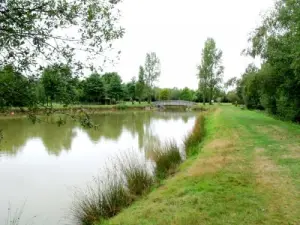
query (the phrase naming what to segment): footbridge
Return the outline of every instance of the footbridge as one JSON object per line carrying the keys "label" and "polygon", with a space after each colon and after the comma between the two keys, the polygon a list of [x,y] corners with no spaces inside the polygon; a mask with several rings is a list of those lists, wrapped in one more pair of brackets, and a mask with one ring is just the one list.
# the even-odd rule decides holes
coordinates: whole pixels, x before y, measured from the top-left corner
{"label": "footbridge", "polygon": [[153,105],[157,107],[161,107],[174,106],[178,106],[191,107],[195,105],[196,104],[195,102],[179,100],[167,100],[165,101],[157,101],[153,102]]}

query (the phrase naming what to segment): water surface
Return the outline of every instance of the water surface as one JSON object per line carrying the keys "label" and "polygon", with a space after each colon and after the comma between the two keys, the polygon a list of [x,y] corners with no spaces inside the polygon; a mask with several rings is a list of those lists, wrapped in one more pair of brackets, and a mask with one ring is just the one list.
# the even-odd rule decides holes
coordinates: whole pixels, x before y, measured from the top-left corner
{"label": "water surface", "polygon": [[192,113],[150,112],[119,112],[115,113],[104,113],[93,117],[93,121],[98,125],[98,129],[85,129],[70,121],[60,127],[50,123],[32,124],[27,118],[0,119],[0,128],[3,134],[3,139],[0,144],[0,178],[1,182],[0,195],[0,224],[5,224],[9,206],[14,210],[25,205],[20,225],[52,225],[73,224],[70,220],[70,208],[72,204],[72,197],[75,188],[83,188],[96,176],[105,176],[103,168],[109,164],[114,156],[122,152],[133,151],[143,157],[147,158],[147,153],[153,144],[160,143],[173,139],[181,146],[184,137],[193,127],[196,115]]}

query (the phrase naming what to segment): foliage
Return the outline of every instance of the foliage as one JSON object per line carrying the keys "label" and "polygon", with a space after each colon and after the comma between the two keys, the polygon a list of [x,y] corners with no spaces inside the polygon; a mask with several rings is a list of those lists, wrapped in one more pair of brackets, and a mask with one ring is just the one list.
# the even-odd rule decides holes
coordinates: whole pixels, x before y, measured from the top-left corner
{"label": "foliage", "polygon": [[[70,64],[80,70],[85,66],[89,66],[93,67],[92,60],[97,58],[107,49],[111,48],[113,40],[123,37],[124,30],[117,25],[119,13],[115,6],[120,0],[110,1],[88,0],[83,1],[79,0],[68,1],[46,0],[33,1],[31,0],[9,0],[5,9],[0,14],[0,21],[1,25],[0,34],[0,65],[12,64],[20,71],[25,70],[29,70],[36,66],[39,67],[41,61],[49,62],[52,64],[59,63]],[[77,57],[79,53],[81,56]]]}
{"label": "foliage", "polygon": [[72,76],[72,72],[70,68],[68,66],[60,64],[55,64],[47,67],[44,71],[41,78],[41,81],[43,85],[44,89],[44,93],[48,103],[48,99],[50,99],[51,103],[51,105],[53,101],[60,102],[67,104],[73,103],[75,100],[74,96],[75,97],[76,96],[75,89],[74,80]]}
{"label": "foliage", "polygon": [[159,97],[160,100],[169,100],[170,98],[170,94],[171,94],[169,89],[165,88],[165,89],[160,90]]}
{"label": "foliage", "polygon": [[35,94],[35,80],[32,78],[28,78],[24,76],[20,73],[15,70],[11,64],[0,69],[0,108],[6,107],[17,106],[28,106],[30,107],[35,105],[37,100]]}
{"label": "foliage", "polygon": [[104,99],[105,95],[105,91],[103,82],[100,76],[101,75],[94,73],[96,74],[93,74],[89,77],[83,82],[84,98],[89,102],[100,102]]}
{"label": "foliage", "polygon": [[140,104],[145,94],[145,72],[143,67],[141,66],[140,65],[139,71],[138,82],[137,80],[135,91],[136,89],[136,96],[138,99]]}
{"label": "foliage", "polygon": [[128,100],[131,100],[134,104],[134,100],[136,99],[136,79],[137,78],[133,77],[130,82],[129,81],[126,85],[127,96]]}
{"label": "foliage", "polygon": [[104,84],[106,96],[106,98],[110,99],[111,102],[115,102],[119,100],[123,97],[123,91],[122,82],[121,78],[118,73],[114,72],[110,73],[105,73],[102,77]]}
{"label": "foliage", "polygon": [[180,100],[191,101],[193,101],[194,97],[194,95],[193,91],[186,87],[181,91],[180,98]]}
{"label": "foliage", "polygon": [[216,48],[216,44],[213,38],[208,38],[205,43],[204,49],[202,51],[202,59],[201,63],[198,67],[199,72],[198,73],[199,83],[199,87],[203,94],[203,99],[204,105],[207,97],[209,102],[211,104],[213,99],[213,95],[214,91],[218,84],[222,83],[222,77],[224,69],[225,68],[221,65],[222,61],[222,51]]}
{"label": "foliage", "polygon": [[237,93],[243,97],[246,105],[250,108],[265,108],[267,111],[284,119],[295,121],[300,121],[300,62],[299,64],[300,20],[299,16],[300,10],[299,8],[300,0],[278,0],[275,5],[274,9],[265,16],[262,25],[257,28],[253,33],[250,39],[252,45],[245,52],[254,57],[259,56],[263,59],[263,63],[260,69],[251,72],[246,71],[242,79],[237,88]]}
{"label": "foliage", "polygon": [[154,51],[146,54],[146,58],[144,70],[144,75],[145,83],[147,87],[147,92],[148,100],[149,104],[151,100],[152,89],[154,88],[154,84],[158,79],[161,73],[161,67],[160,60]]}

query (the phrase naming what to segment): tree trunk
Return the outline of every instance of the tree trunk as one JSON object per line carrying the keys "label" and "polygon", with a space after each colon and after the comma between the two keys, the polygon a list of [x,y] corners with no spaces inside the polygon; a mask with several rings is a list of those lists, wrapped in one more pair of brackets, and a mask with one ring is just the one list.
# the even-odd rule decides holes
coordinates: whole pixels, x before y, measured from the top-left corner
{"label": "tree trunk", "polygon": [[211,86],[209,96],[209,104],[212,105],[213,89]]}

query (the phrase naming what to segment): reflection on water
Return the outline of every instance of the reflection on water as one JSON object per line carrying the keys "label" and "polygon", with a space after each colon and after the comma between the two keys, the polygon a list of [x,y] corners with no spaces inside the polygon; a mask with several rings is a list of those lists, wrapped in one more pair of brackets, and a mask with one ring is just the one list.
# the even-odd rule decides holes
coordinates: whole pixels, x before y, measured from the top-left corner
{"label": "reflection on water", "polygon": [[67,224],[63,218],[68,217],[74,187],[82,188],[95,176],[104,172],[101,168],[108,164],[115,155],[121,152],[125,152],[130,149],[139,152],[150,151],[152,145],[174,138],[178,144],[182,144],[182,139],[193,126],[195,119],[195,114],[189,113],[145,112],[119,112],[115,113],[105,113],[93,117],[93,121],[98,125],[98,129],[85,129],[70,121],[60,127],[54,124],[41,123],[33,125],[28,119],[0,119],[0,130],[2,129],[4,138],[0,145],[0,178],[1,182],[0,203],[0,224],[5,220],[9,203],[15,208],[19,207],[26,201],[23,217],[24,223],[43,225]]}

